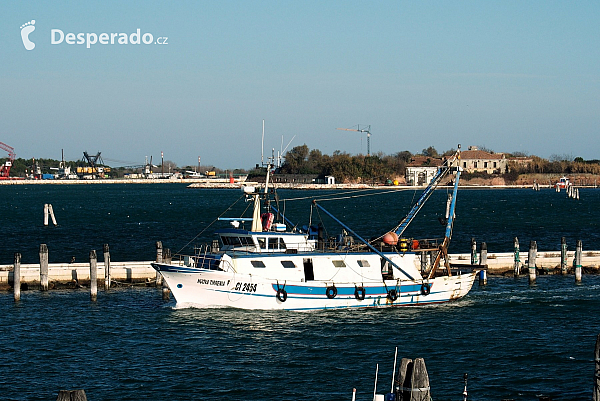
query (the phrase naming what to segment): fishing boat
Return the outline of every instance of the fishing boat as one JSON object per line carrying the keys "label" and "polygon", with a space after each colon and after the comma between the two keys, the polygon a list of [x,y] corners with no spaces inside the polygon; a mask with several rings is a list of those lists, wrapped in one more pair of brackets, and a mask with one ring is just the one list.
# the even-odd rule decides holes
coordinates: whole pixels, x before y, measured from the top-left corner
{"label": "fishing boat", "polygon": [[560,178],[558,182],[555,183],[555,187],[558,189],[563,189],[568,188],[571,184],[569,178],[568,178],[565,176],[564,176]]}
{"label": "fishing boat", "polygon": [[[187,255],[174,255],[170,263],[158,261],[151,264],[162,276],[173,294],[178,307],[230,307],[248,309],[278,309],[302,311],[326,309],[388,307],[440,303],[458,299],[468,294],[478,270],[464,272],[456,271],[449,263],[447,249],[452,235],[458,186],[461,168],[452,166],[460,157],[460,147],[439,169],[428,186],[403,220],[397,226],[374,239],[366,240],[324,208],[319,201],[313,200],[310,207],[329,216],[343,227],[339,235],[325,238],[323,227],[309,224],[306,228],[299,228],[280,212],[270,199],[273,194],[269,184],[269,168],[264,188],[243,187],[244,195],[252,205],[252,217],[222,217],[218,220],[229,222],[229,227],[216,230],[217,239]],[[454,187],[446,205],[445,234],[443,238],[433,239],[406,238],[402,235],[438,185],[445,180],[451,179],[453,174]],[[250,225],[249,229],[242,228],[244,224]]]}

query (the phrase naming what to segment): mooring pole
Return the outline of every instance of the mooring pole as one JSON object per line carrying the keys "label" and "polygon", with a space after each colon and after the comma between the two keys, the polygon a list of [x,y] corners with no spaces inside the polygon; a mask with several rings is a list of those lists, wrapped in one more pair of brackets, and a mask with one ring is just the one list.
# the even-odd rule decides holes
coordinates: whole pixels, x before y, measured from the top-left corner
{"label": "mooring pole", "polygon": [[600,401],[600,333],[597,337],[595,348],[595,367],[594,384],[593,397],[593,401]]}
{"label": "mooring pole", "polygon": [[515,237],[514,240],[514,277],[518,277],[520,273],[520,260],[519,251],[520,253],[519,246],[519,242],[517,237]]}
{"label": "mooring pole", "polygon": [[537,245],[536,241],[531,241],[529,250],[528,259],[529,284],[531,285],[535,284],[536,280],[536,265],[537,249]]}
{"label": "mooring pole", "polygon": [[[159,263],[163,263],[163,246],[161,241],[157,241],[156,244],[156,262]],[[158,270],[156,273],[156,286],[161,286],[162,284],[162,276]]]}
{"label": "mooring pole", "polygon": [[471,265],[475,265],[478,264],[477,257],[477,244],[475,238],[471,238]]}
{"label": "mooring pole", "polygon": [[20,273],[21,257],[21,253],[15,253],[14,256],[13,282],[14,300],[16,302],[20,301],[21,295],[21,280]]}
{"label": "mooring pole", "polygon": [[48,204],[48,211],[50,216],[52,220],[53,225],[56,226],[57,226],[57,222],[54,214],[52,204]]}
{"label": "mooring pole", "polygon": [[91,250],[89,255],[90,261],[90,293],[91,301],[95,302],[97,299],[97,256],[95,250]]}
{"label": "mooring pole", "polygon": [[48,268],[49,270],[48,261],[48,248],[46,244],[40,244],[39,250],[40,270],[40,291],[48,291]]}
{"label": "mooring pole", "polygon": [[49,209],[48,204],[44,204],[44,217],[43,222],[44,226],[48,226],[49,216]]}
{"label": "mooring pole", "polygon": [[487,285],[487,269],[486,271],[487,265],[487,246],[486,242],[482,242],[481,245],[480,258],[480,262],[483,267],[479,274],[479,284],[482,285]]}
{"label": "mooring pole", "polygon": [[109,244],[104,244],[103,247],[104,264],[105,270],[105,284],[104,282],[105,291],[108,291],[110,287],[111,283],[110,261],[110,257]]}
{"label": "mooring pole", "polygon": [[[170,290],[166,281],[167,280],[162,280],[162,296],[163,300],[169,300],[170,298]],[[165,263],[167,264],[171,264],[172,260],[171,254],[171,250],[169,248],[165,249]]]}
{"label": "mooring pole", "polygon": [[582,241],[577,239],[575,256],[574,260],[575,274],[575,282],[577,283],[581,283],[582,279]]}
{"label": "mooring pole", "polygon": [[565,237],[561,237],[561,274],[566,276],[567,272],[567,253],[568,249]]}

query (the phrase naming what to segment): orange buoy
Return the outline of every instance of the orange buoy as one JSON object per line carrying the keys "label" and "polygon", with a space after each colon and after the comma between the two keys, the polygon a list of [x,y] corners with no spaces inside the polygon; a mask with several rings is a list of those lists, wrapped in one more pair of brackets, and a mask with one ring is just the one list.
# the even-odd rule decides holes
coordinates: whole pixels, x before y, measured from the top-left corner
{"label": "orange buoy", "polygon": [[398,241],[398,237],[396,233],[394,232],[389,232],[385,234],[382,239],[385,244],[390,245],[396,245]]}

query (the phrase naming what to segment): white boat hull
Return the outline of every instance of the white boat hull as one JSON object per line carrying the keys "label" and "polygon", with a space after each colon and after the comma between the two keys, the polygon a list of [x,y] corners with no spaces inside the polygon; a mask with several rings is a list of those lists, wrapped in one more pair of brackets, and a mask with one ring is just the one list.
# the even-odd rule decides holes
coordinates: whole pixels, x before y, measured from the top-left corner
{"label": "white boat hull", "polygon": [[[256,275],[163,264],[152,264],[162,274],[179,306],[216,307],[231,307],[245,309],[277,310],[309,310],[351,308],[365,308],[403,306],[448,302],[465,296],[471,289],[477,272],[450,276],[442,276],[429,280],[429,293],[425,295],[423,289],[423,281],[387,280],[383,281],[334,283],[330,280],[326,281],[282,281],[267,279]],[[392,297],[388,295],[392,289]]]}

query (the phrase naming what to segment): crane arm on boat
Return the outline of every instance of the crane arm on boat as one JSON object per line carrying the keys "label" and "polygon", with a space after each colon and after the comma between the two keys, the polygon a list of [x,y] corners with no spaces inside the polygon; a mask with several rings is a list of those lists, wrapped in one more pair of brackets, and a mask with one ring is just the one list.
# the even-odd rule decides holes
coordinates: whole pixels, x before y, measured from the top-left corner
{"label": "crane arm on boat", "polygon": [[429,184],[407,215],[401,222],[395,230],[396,234],[401,237],[403,233],[416,216],[431,195],[442,180],[451,170],[451,166],[454,161],[460,158],[460,144],[454,155],[446,160],[443,165],[439,168]]}
{"label": "crane arm on boat", "polygon": [[[432,268],[427,278],[433,278],[434,275],[440,264],[442,256],[447,260],[447,248],[451,239],[454,220],[456,201],[459,181],[460,179],[461,168],[460,165],[457,169],[453,192],[451,201],[449,209],[449,213],[447,222],[445,235],[443,243],[440,247],[440,251],[437,255]],[[448,267],[448,275],[451,276],[451,271]]]}
{"label": "crane arm on boat", "polygon": [[313,200],[313,204],[321,210],[347,230],[359,240],[369,247],[372,251],[376,253],[405,275],[410,281],[415,279],[391,260],[384,254],[378,250],[349,227],[338,219],[316,202],[316,200]]}

